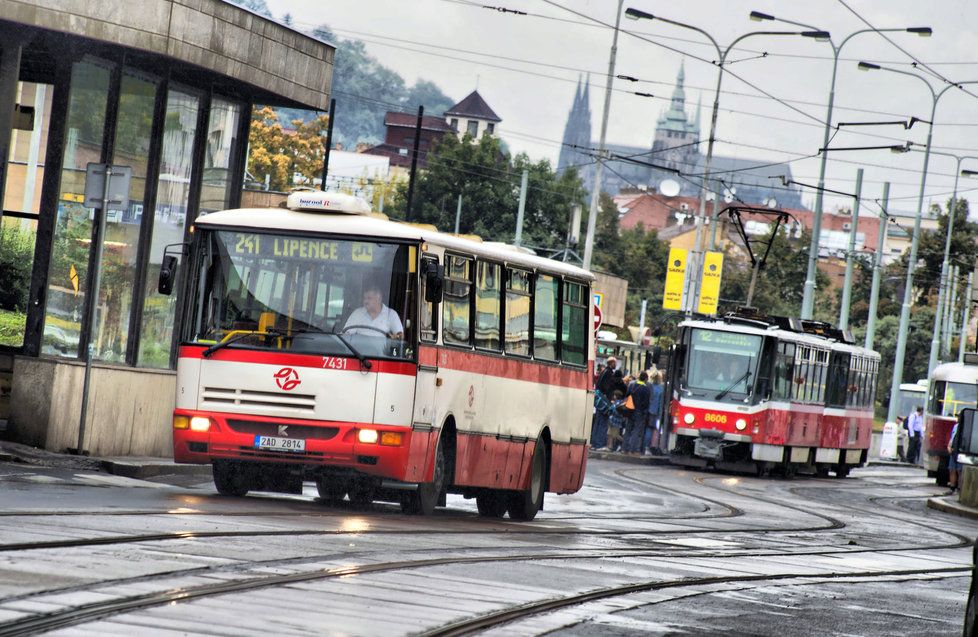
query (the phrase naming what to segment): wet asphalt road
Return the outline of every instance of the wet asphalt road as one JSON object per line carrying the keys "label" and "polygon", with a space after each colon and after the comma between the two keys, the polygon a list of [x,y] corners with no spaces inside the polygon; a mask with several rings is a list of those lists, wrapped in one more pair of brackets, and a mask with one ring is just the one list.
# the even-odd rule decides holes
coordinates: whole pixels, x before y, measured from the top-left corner
{"label": "wet asphalt road", "polygon": [[[491,635],[929,635],[959,635],[970,578],[971,548],[978,522],[927,509],[926,498],[941,493],[919,470],[901,467],[871,467],[855,471],[848,480],[758,478],[591,460],[584,490],[571,496],[547,496],[546,508],[532,524],[479,518],[473,501],[449,495],[448,507],[427,518],[405,516],[392,504],[326,506],[318,501],[312,484],[301,497],[260,493],[241,498],[220,498],[205,477],[177,476],[141,481],[66,467],[42,468],[0,463],[0,635],[51,631],[55,634],[360,635],[447,634],[445,627]],[[509,612],[519,606],[532,612],[522,616]]]}

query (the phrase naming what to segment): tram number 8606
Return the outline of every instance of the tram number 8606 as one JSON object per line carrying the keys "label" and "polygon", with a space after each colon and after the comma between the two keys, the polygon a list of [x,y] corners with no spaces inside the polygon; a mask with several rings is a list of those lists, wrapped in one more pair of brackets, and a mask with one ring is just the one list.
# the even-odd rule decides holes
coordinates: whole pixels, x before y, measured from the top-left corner
{"label": "tram number 8606", "polygon": [[727,416],[724,414],[707,413],[704,418],[705,422],[712,423],[725,424],[727,421]]}

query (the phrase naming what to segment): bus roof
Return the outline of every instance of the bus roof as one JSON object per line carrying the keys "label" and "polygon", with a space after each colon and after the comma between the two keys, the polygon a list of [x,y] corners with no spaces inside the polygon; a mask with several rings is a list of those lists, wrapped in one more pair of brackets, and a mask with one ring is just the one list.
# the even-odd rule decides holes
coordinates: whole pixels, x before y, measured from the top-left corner
{"label": "bus roof", "polygon": [[913,392],[926,393],[927,389],[926,385],[921,385],[917,383],[901,383],[898,389],[902,392]]}
{"label": "bus roof", "polygon": [[524,253],[513,246],[491,242],[483,243],[409,224],[389,220],[380,215],[296,211],[283,208],[246,208],[219,211],[198,217],[194,225],[203,228],[253,229],[259,230],[341,235],[361,238],[402,241],[427,242],[452,250],[510,264],[539,269],[580,279],[590,281],[594,279],[594,275],[588,271],[570,264]]}
{"label": "bus roof", "polygon": [[933,371],[931,377],[931,381],[943,381],[974,384],[978,383],[978,365],[970,365],[965,363],[955,362],[940,364]]}

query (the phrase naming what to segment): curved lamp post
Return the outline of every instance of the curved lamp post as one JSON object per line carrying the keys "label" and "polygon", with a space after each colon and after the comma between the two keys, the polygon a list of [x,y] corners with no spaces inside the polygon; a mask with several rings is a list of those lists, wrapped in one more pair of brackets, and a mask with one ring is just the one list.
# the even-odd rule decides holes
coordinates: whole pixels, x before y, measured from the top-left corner
{"label": "curved lamp post", "polygon": [[[801,312],[801,319],[811,319],[813,315],[816,271],[822,220],[827,152],[822,152],[812,229],[812,236],[808,260],[808,266],[804,288]],[[923,37],[930,37],[933,30],[929,27],[908,27],[906,28],[861,29],[848,34],[837,46],[832,40],[828,39],[833,51],[833,66],[822,147],[827,147],[830,138],[837,72],[840,53],[845,44],[855,36],[866,33],[904,32],[913,33]],[[769,20],[809,28],[814,28],[804,24],[759,12],[753,11],[750,17],[757,21]]]}

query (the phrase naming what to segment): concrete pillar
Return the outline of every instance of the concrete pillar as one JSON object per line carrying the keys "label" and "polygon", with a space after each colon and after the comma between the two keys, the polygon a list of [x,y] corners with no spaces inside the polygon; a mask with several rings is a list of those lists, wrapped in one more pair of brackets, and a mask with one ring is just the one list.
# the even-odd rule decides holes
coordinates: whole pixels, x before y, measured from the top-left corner
{"label": "concrete pillar", "polygon": [[978,466],[962,465],[961,474],[959,478],[960,492],[959,500],[962,505],[973,507],[978,507]]}

